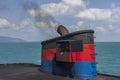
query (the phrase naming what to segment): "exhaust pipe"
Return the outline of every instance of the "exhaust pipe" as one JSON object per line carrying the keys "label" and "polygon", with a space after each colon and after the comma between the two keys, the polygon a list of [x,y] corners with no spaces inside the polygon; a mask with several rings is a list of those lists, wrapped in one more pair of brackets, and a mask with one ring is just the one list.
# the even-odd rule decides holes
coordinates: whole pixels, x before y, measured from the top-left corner
{"label": "exhaust pipe", "polygon": [[62,36],[69,34],[69,32],[63,25],[59,25],[57,29],[57,32]]}

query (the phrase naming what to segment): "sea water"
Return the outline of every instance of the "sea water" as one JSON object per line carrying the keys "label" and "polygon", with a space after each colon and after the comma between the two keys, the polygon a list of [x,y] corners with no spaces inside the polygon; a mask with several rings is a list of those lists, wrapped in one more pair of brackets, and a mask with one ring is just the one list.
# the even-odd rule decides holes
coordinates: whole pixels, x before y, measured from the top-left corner
{"label": "sea water", "polygon": [[[41,46],[40,42],[23,42],[21,43],[0,43],[0,64],[4,64],[19,63],[29,63],[36,64],[40,65],[41,63]],[[96,56],[97,70],[98,72],[110,74],[120,76],[120,42],[98,42],[94,43],[96,44],[95,51],[96,49]]]}
{"label": "sea water", "polygon": [[18,42],[14,43],[15,42],[11,43],[0,43],[0,64],[4,64],[19,63],[27,63],[40,64],[41,60],[40,62],[41,54],[41,47],[40,42],[24,42],[16,43]]}
{"label": "sea water", "polygon": [[97,68],[98,72],[99,72],[115,75],[120,76],[120,42],[97,42],[96,45],[96,51],[97,57],[96,55],[97,63]]}

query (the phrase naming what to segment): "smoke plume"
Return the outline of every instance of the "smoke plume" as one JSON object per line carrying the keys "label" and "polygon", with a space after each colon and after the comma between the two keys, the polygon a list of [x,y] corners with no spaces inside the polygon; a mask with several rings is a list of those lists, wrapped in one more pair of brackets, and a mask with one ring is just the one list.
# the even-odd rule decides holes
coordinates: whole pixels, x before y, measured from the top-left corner
{"label": "smoke plume", "polygon": [[57,27],[61,24],[57,22],[52,15],[51,15],[42,8],[41,9],[40,5],[37,5],[39,4],[32,2],[27,2],[29,1],[25,2],[24,3],[23,5],[28,17],[31,19],[33,19],[34,23],[34,25],[37,29],[38,33],[39,31],[40,36],[43,36],[43,40],[50,38],[52,38],[58,36],[57,31],[56,33]]}

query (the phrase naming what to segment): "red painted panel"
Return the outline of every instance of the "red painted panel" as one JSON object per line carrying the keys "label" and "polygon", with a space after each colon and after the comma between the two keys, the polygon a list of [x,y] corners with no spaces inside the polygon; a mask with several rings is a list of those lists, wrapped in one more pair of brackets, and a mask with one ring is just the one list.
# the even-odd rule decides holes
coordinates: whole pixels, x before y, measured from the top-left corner
{"label": "red painted panel", "polygon": [[71,61],[74,62],[78,61],[87,62],[95,62],[95,55],[94,44],[83,44],[83,51],[81,52],[71,52]]}
{"label": "red painted panel", "polygon": [[45,60],[53,60],[56,52],[56,48],[52,48],[54,49],[44,49],[42,52],[42,59]]}
{"label": "red painted panel", "polygon": [[66,52],[62,53],[62,52],[57,53],[57,49],[56,48],[50,49],[44,49],[42,53],[42,59],[45,60],[53,60],[55,57],[55,53],[56,55],[56,59],[57,61],[70,62],[82,61],[83,62],[95,62],[95,53],[94,44],[83,44],[83,51],[79,52],[72,52],[68,53],[70,52]]}
{"label": "red painted panel", "polygon": [[84,49],[89,49],[94,50],[94,46],[96,45],[93,44],[83,44],[83,49],[86,50]]}

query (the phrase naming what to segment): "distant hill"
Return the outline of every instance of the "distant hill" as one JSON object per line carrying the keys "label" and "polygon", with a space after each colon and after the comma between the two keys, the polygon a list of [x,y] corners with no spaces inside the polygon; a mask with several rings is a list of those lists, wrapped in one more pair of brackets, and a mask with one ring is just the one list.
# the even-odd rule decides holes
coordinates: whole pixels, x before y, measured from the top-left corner
{"label": "distant hill", "polygon": [[0,36],[0,42],[26,42],[26,41],[21,39],[9,37]]}

